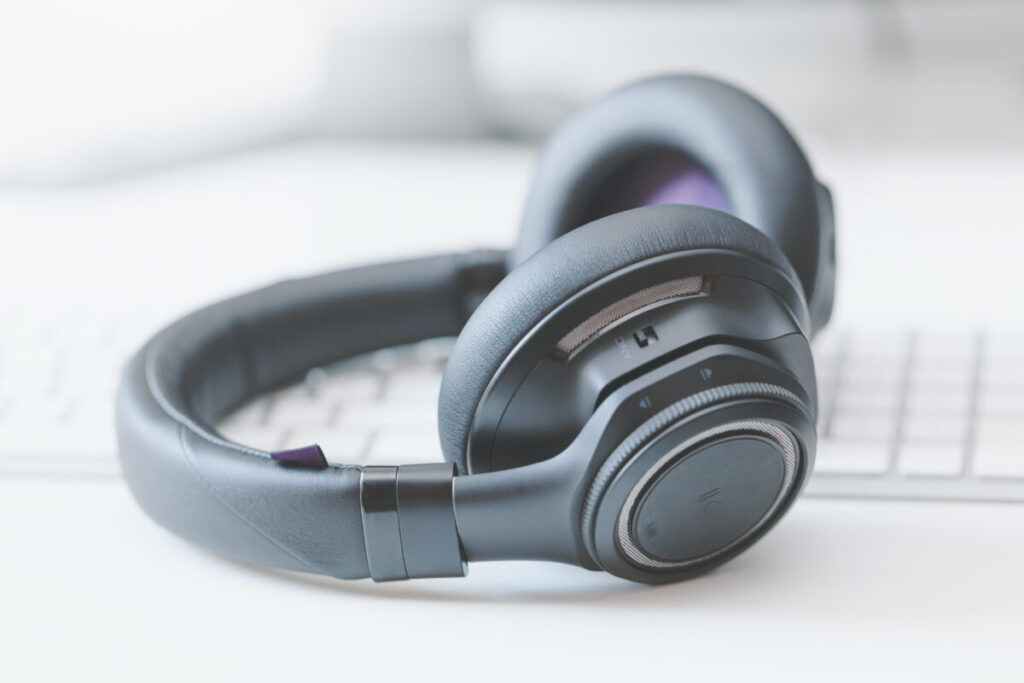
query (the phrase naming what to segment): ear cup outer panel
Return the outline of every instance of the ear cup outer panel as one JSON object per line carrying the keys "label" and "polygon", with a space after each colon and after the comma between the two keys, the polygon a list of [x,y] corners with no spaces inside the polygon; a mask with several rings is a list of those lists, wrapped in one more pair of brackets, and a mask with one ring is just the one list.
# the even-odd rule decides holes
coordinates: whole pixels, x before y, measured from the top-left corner
{"label": "ear cup outer panel", "polygon": [[474,313],[458,339],[445,372],[439,399],[439,427],[443,451],[448,459],[458,463],[461,472],[467,472],[466,450],[476,410],[490,383],[515,348],[542,320],[563,302],[604,277],[636,264],[672,254],[702,250],[721,250],[742,255],[774,271],[792,293],[790,304],[795,316],[806,320],[796,276],[785,258],[766,236],[727,213],[701,207],[676,205],[644,207],[606,217],[564,235],[521,265],[500,283]]}

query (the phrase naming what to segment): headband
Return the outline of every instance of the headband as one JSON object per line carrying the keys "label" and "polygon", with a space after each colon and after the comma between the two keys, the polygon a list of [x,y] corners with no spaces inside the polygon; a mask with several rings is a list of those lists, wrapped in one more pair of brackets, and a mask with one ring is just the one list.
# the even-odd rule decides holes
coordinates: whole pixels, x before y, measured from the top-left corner
{"label": "headband", "polygon": [[[397,468],[374,468],[367,521],[383,532],[365,536],[360,497],[362,466],[328,464],[317,446],[273,454],[227,441],[213,427],[217,419],[257,395],[300,379],[308,369],[381,348],[457,334],[480,300],[506,274],[505,255],[500,252],[475,252],[424,258],[345,270],[273,285],[210,305],[168,326],[144,346],[128,363],[117,400],[117,430],[122,471],[135,497],[148,514],[171,531],[212,550],[246,562],[346,578],[399,573],[398,562],[426,572],[456,571],[461,562],[448,547],[442,568],[433,549],[395,548],[398,500],[387,503],[396,486]],[[411,467],[408,471],[408,505],[416,506],[416,487],[451,485],[452,464]],[[408,523],[444,523],[442,510],[433,515],[406,515]]]}

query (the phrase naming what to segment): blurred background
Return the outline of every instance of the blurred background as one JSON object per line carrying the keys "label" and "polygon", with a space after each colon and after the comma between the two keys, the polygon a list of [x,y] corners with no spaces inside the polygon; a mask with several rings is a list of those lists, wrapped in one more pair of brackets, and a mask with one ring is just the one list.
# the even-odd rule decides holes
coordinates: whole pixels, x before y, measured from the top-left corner
{"label": "blurred background", "polygon": [[[576,106],[630,80],[665,71],[697,71],[730,80],[765,100],[796,132],[826,181],[834,181],[841,218],[867,225],[884,205],[889,224],[949,217],[959,200],[965,215],[1003,221],[1024,178],[1024,3],[1007,0],[842,0],[614,1],[552,0],[181,0],[161,2],[47,0],[4,4],[0,10],[0,229],[9,240],[0,259],[0,305],[23,306],[28,284],[36,301],[149,305],[155,296],[194,303],[280,273],[475,243],[511,244],[536,143]],[[423,225],[396,242],[363,237],[409,221],[411,215]],[[954,199],[954,207],[916,206],[889,200],[916,192],[923,198]],[[203,239],[206,254],[199,254],[190,235]]]}
{"label": "blurred background", "polygon": [[267,145],[322,138],[535,139],[548,131],[572,108],[624,82],[653,73],[675,70],[708,72],[732,81],[762,97],[808,140],[843,147],[881,146],[979,148],[1024,144],[1024,6],[1011,0],[753,0],[699,1],[261,0],[245,3],[222,0],[154,2],[52,0],[6,6],[0,30],[0,92],[5,94],[0,120],[0,180],[16,186],[91,182]]}

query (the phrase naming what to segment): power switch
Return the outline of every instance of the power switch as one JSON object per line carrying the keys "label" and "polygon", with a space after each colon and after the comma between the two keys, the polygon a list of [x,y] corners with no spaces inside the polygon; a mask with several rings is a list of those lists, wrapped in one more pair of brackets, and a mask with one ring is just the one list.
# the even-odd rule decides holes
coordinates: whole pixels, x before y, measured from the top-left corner
{"label": "power switch", "polygon": [[634,337],[639,347],[643,348],[658,340],[658,336],[652,325],[648,326],[634,333]]}

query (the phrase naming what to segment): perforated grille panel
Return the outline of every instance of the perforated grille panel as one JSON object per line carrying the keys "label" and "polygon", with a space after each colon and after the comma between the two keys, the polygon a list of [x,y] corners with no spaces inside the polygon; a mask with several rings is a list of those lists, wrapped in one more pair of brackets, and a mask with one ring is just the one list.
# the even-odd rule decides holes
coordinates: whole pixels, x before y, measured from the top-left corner
{"label": "perforated grille panel", "polygon": [[629,314],[648,306],[670,298],[695,295],[704,292],[705,278],[701,276],[691,276],[655,285],[636,292],[604,308],[584,321],[563,337],[555,347],[556,354],[567,357],[589,339],[608,326]]}

